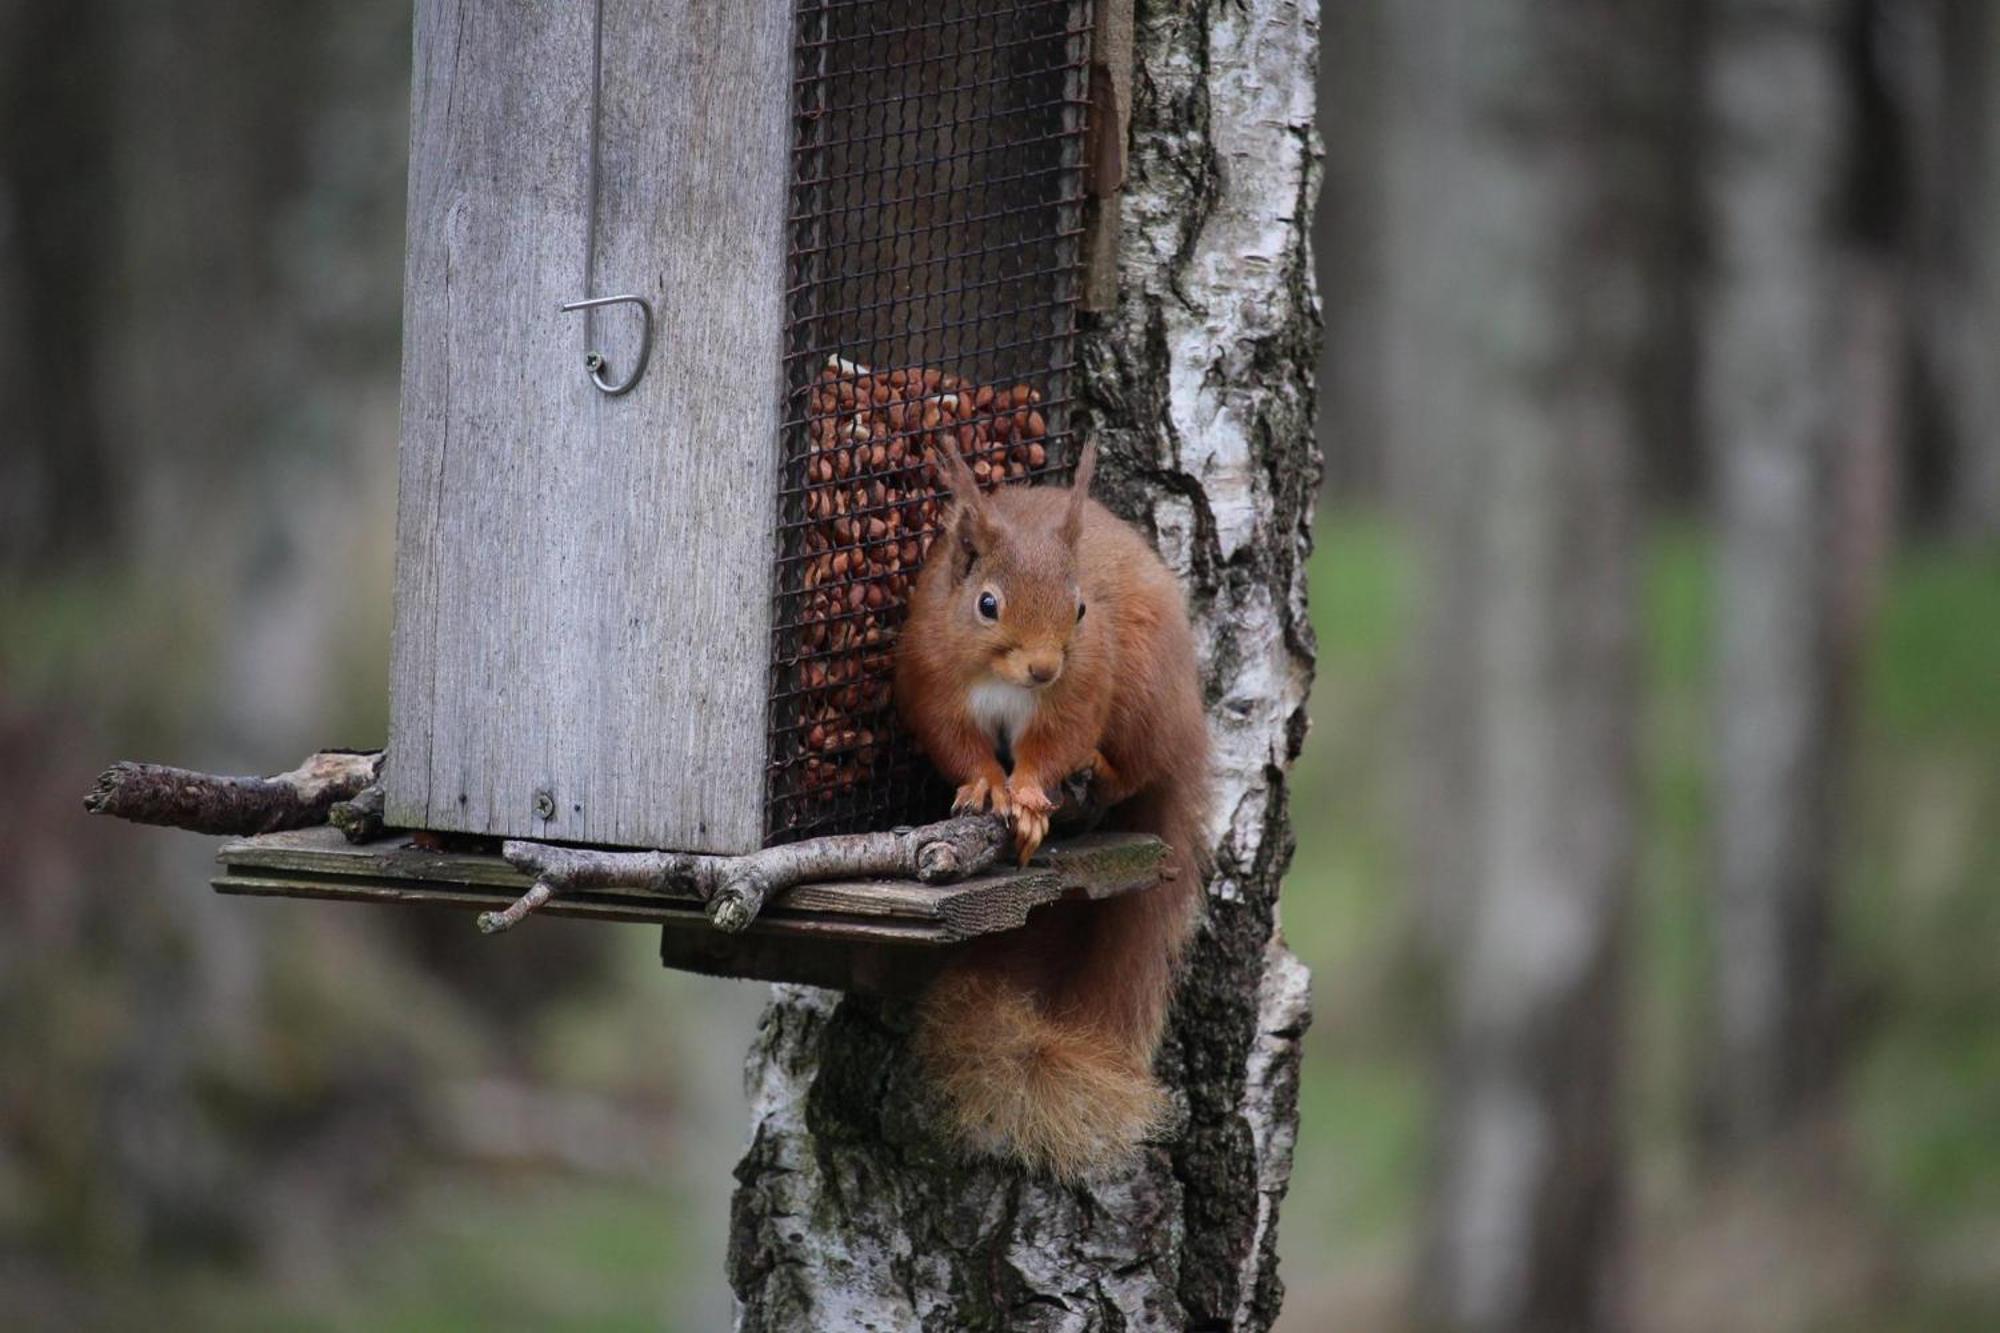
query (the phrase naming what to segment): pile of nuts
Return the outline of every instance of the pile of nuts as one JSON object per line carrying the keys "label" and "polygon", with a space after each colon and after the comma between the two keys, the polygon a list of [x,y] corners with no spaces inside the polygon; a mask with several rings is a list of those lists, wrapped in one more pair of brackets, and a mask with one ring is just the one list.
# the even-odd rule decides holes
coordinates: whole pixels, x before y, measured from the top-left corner
{"label": "pile of nuts", "polygon": [[[783,522],[802,531],[790,535],[781,587],[800,596],[790,624],[783,695],[797,704],[795,731],[803,746],[802,790],[824,802],[852,789],[891,761],[896,729],[890,693],[894,641],[909,593],[936,531],[943,505],[943,451],[952,440],[983,487],[1028,478],[1051,461],[1041,393],[1029,386],[972,385],[936,369],[875,371],[834,356],[818,374],[808,398],[808,450],[802,522],[788,513]],[[795,758],[779,750],[779,763]]]}

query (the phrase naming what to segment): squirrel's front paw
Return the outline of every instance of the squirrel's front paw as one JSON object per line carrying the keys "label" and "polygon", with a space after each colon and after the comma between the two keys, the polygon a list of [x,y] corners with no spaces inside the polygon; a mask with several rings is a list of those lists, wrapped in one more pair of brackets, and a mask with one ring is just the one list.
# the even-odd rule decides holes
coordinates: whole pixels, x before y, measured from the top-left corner
{"label": "squirrel's front paw", "polygon": [[1055,806],[1039,785],[1031,782],[1010,784],[1009,793],[1014,804],[1013,829],[1020,864],[1026,865],[1045,838],[1050,826],[1049,814]]}
{"label": "squirrel's front paw", "polygon": [[1003,817],[1009,814],[1011,808],[1006,788],[1002,785],[991,784],[986,778],[978,778],[960,786],[957,790],[953,805],[953,814],[973,814],[982,813],[990,809]]}
{"label": "squirrel's front paw", "polygon": [[1096,749],[1074,777],[1082,778],[1082,785],[1089,801],[1102,806],[1115,805],[1132,793],[1118,770],[1100,749]]}
{"label": "squirrel's front paw", "polygon": [[1047,815],[1056,807],[1039,784],[1023,781],[1009,782],[1008,792],[1015,808],[1039,815]]}

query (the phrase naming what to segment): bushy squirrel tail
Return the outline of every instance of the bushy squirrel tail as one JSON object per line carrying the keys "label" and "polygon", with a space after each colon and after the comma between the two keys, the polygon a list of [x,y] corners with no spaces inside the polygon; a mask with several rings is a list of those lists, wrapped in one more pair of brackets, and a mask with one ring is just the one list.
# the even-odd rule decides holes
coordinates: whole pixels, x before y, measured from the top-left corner
{"label": "bushy squirrel tail", "polygon": [[1156,833],[1167,843],[1172,874],[1151,890],[1094,903],[1058,904],[1036,910],[1020,930],[981,941],[934,982],[921,1004],[917,1052],[963,1143],[977,1151],[1010,1156],[1065,1180],[1125,1159],[1164,1122],[1170,1103],[1151,1070],[1208,868],[1204,848],[1205,813],[1198,790],[1161,789],[1140,795],[1114,809],[1107,825]]}
{"label": "bushy squirrel tail", "polygon": [[924,1002],[917,1046],[932,1086],[943,1099],[961,1140],[973,1150],[1013,1158],[1063,1179],[1073,1179],[1094,1166],[1120,1158],[1163,1121],[1167,1101],[1149,1069],[1138,1064],[1132,1052],[1099,1031],[1048,1016],[1037,996],[1007,978],[964,967],[951,970],[932,987]]}

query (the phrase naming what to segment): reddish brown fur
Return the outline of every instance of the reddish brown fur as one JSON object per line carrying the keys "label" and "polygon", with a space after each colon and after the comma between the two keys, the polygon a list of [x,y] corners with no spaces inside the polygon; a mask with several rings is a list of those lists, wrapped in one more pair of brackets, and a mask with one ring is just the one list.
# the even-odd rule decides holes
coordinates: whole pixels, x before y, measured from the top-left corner
{"label": "reddish brown fur", "polygon": [[[1139,534],[1086,495],[1094,457],[1086,450],[1076,489],[1012,488],[981,496],[960,459],[948,459],[957,503],[914,591],[897,658],[896,695],[902,713],[940,770],[959,785],[959,806],[1012,814],[1024,861],[1046,830],[1050,793],[1073,771],[1092,769],[1114,826],[1157,833],[1168,843],[1175,874],[1152,891],[1108,901],[1043,908],[1020,930],[978,943],[933,989],[925,1004],[919,1050],[967,1140],[1068,1176],[1126,1154],[1157,1121],[1165,1101],[1150,1071],[1207,868],[1208,736],[1181,587]],[[1034,668],[1056,675],[1035,691],[1032,717],[1013,743],[1011,775],[972,707],[973,688],[983,680],[1030,686]],[[977,595],[990,588],[1001,602],[997,624],[980,618]]]}

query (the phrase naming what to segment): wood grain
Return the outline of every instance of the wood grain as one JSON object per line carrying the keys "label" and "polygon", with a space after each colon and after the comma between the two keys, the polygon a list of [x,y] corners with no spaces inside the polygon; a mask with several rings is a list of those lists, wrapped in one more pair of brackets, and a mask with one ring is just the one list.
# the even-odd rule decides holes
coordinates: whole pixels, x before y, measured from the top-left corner
{"label": "wood grain", "polygon": [[662,932],[661,959],[666,967],[712,976],[758,981],[801,984],[859,994],[908,998],[916,996],[955,953],[956,947],[853,940],[817,940],[807,949],[776,936],[668,929]]}
{"label": "wood grain", "polygon": [[1092,54],[1089,76],[1089,133],[1085,159],[1087,196],[1083,240],[1084,277],[1080,301],[1085,310],[1100,313],[1114,309],[1118,296],[1118,248],[1131,112],[1134,0],[1094,0]]}
{"label": "wood grain", "polygon": [[[788,6],[605,0],[595,296],[635,290],[653,300],[660,319],[650,369],[629,395],[603,397],[584,373],[585,317],[556,309],[583,292],[591,66],[590,6],[419,0],[412,124],[403,414],[387,817],[392,825],[591,843],[739,854],[760,845],[781,336],[790,18]],[[621,378],[636,344],[636,316],[616,306],[594,316],[595,340]]]}

